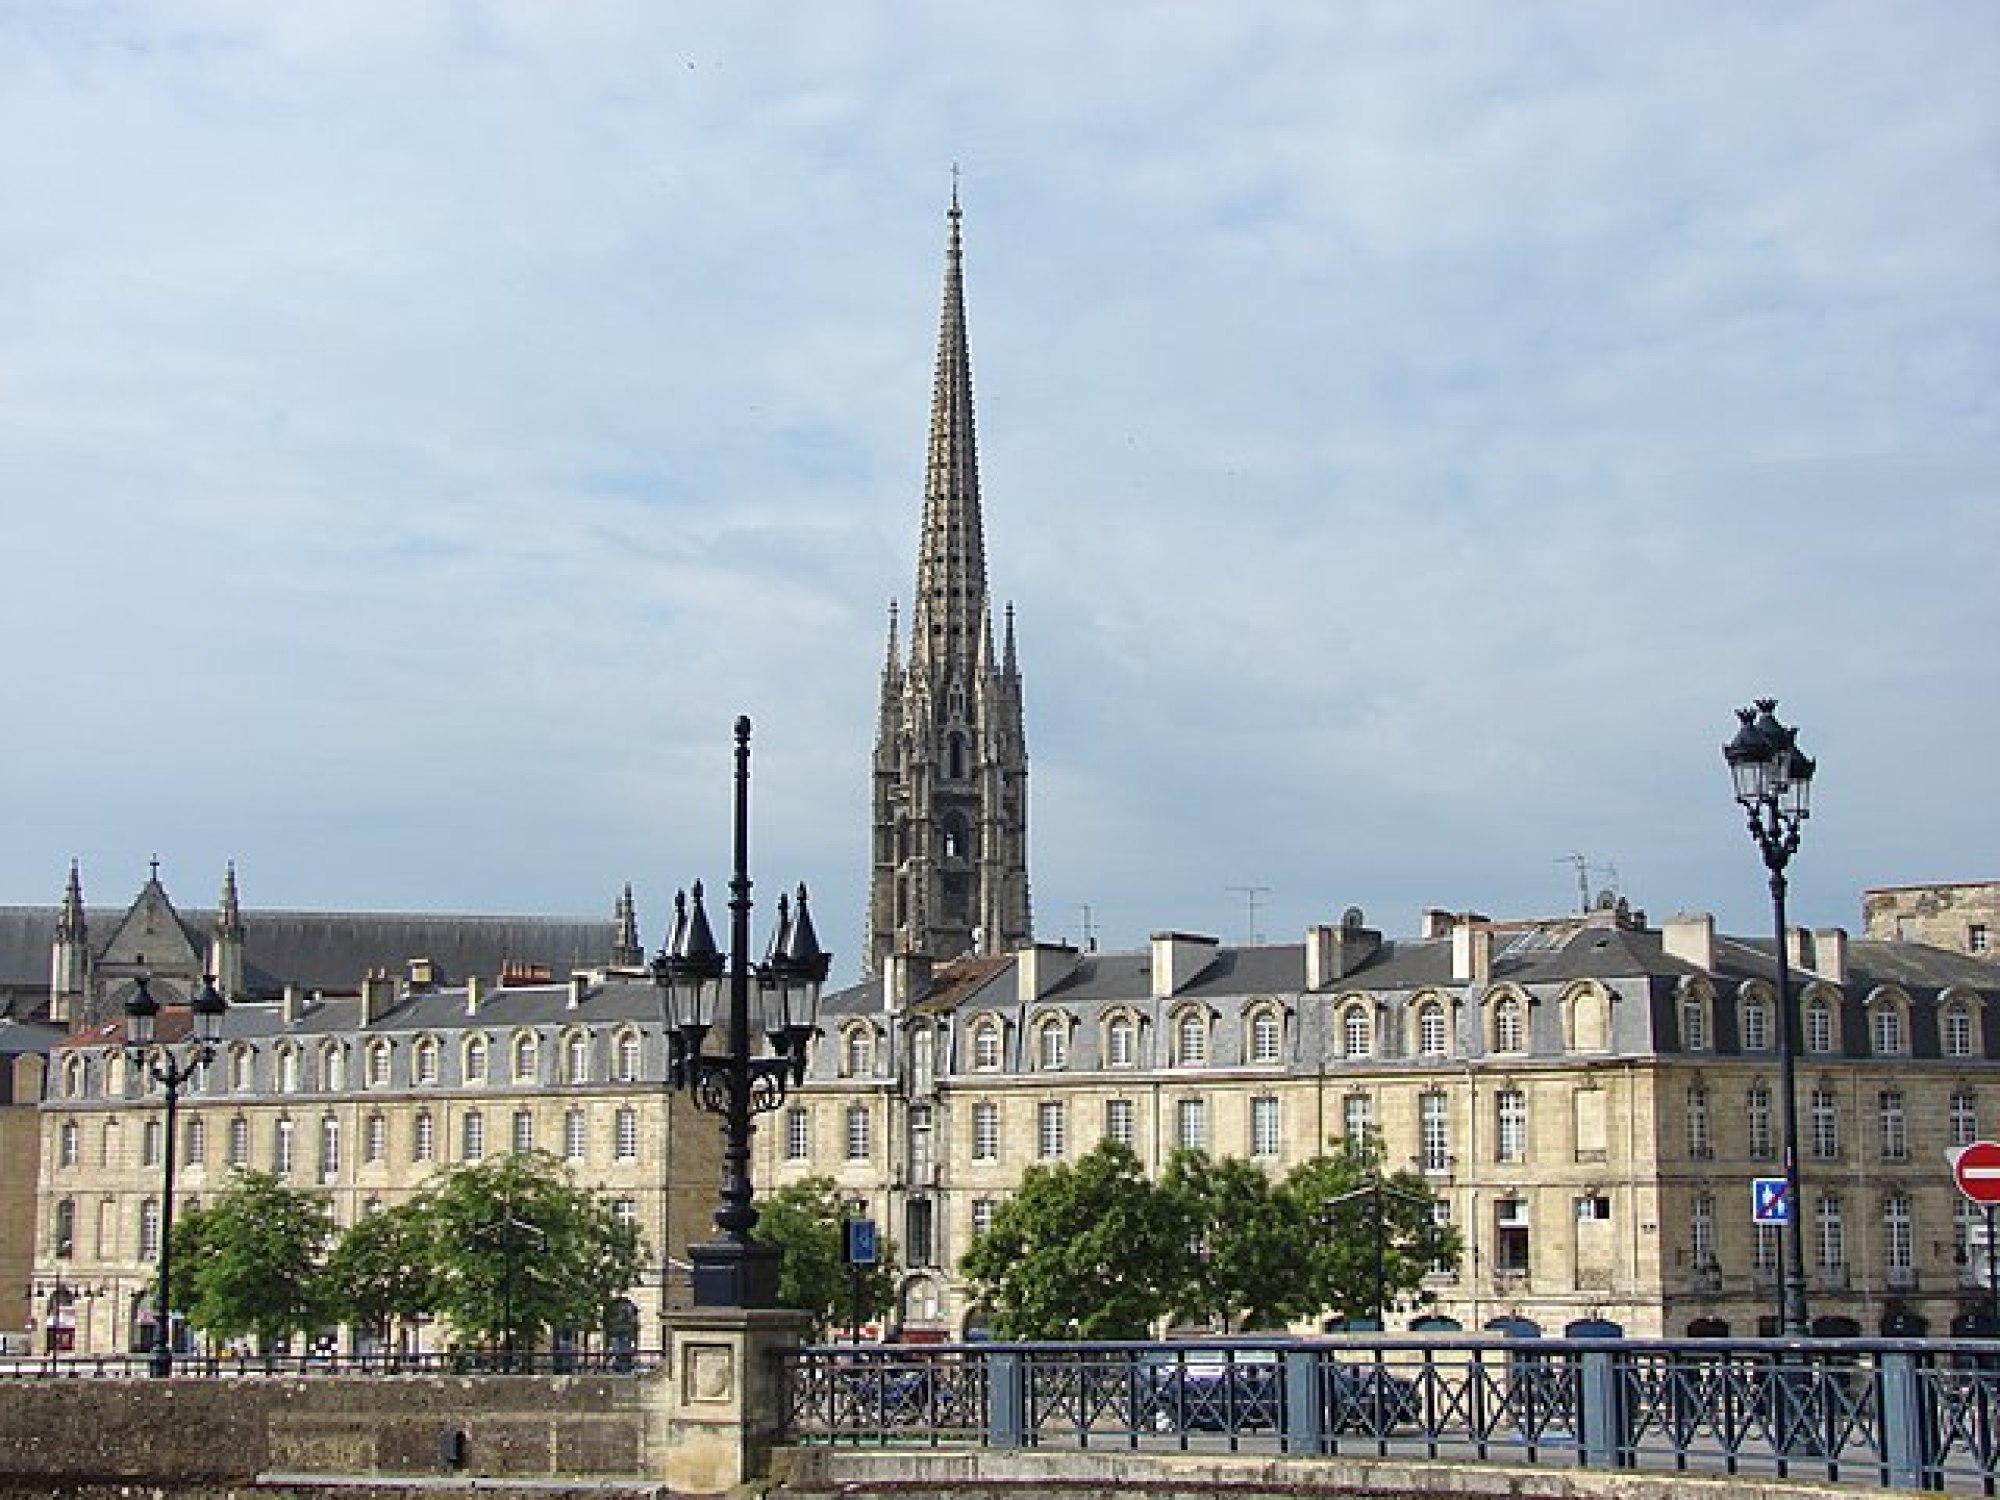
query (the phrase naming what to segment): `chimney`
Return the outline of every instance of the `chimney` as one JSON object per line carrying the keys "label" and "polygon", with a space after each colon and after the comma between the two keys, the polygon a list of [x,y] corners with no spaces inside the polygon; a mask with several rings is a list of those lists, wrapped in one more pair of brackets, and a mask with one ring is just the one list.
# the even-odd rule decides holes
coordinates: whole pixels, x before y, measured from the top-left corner
{"label": "chimney", "polygon": [[1813,935],[1809,930],[1801,927],[1788,927],[1785,936],[1788,962],[1793,969],[1810,972],[1816,971]]}
{"label": "chimney", "polygon": [[484,982],[480,976],[469,976],[466,985],[466,1016],[475,1019],[479,1013],[484,991]]}
{"label": "chimney", "polygon": [[1315,991],[1323,990],[1354,973],[1381,950],[1381,932],[1365,927],[1358,910],[1351,910],[1339,925],[1315,924],[1306,932],[1306,988]]}
{"label": "chimney", "polygon": [[904,951],[890,954],[884,977],[884,1001],[886,1012],[893,1014],[901,1013],[929,992],[934,964],[930,957],[920,953]]}
{"label": "chimney", "polygon": [[1490,928],[1477,920],[1469,920],[1454,924],[1451,930],[1453,981],[1483,983],[1490,980],[1492,971],[1492,933]]}
{"label": "chimney", "polygon": [[581,1008],[590,991],[591,975],[583,971],[573,971],[569,979],[567,1008],[573,1010]]}
{"label": "chimney", "polygon": [[1080,962],[1080,955],[1077,949],[1069,945],[1037,942],[1018,950],[1015,955],[1018,1000],[1022,1003],[1030,1003],[1041,998],[1074,973]]}
{"label": "chimney", "polygon": [[304,993],[301,986],[295,983],[288,983],[283,990],[281,1005],[281,1021],[287,1027],[296,1025],[304,1011]]}
{"label": "chimney", "polygon": [[363,980],[360,993],[359,1022],[363,1028],[373,1025],[387,1015],[395,1002],[396,986],[385,969],[370,970]]}
{"label": "chimney", "polygon": [[1815,961],[1812,969],[1819,977],[1836,984],[1846,984],[1848,980],[1848,946],[1849,936],[1845,929],[1835,927],[1814,931],[1812,944]]}
{"label": "chimney", "polygon": [[1437,940],[1450,934],[1457,924],[1453,913],[1439,908],[1428,908],[1422,914],[1420,934],[1423,940]]}
{"label": "chimney", "polygon": [[1167,931],[1151,934],[1151,995],[1158,1000],[1175,995],[1213,963],[1218,940],[1212,937]]}
{"label": "chimney", "polygon": [[1669,919],[1662,930],[1662,945],[1666,954],[1689,964],[1706,973],[1714,971],[1714,916],[1705,912],[1678,913]]}

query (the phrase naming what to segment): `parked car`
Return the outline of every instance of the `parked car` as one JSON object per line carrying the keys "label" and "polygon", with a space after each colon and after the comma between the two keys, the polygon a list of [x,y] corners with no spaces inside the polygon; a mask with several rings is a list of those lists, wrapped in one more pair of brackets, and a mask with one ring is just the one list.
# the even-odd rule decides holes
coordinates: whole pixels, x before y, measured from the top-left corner
{"label": "parked car", "polygon": [[1333,1363],[1326,1367],[1326,1430],[1334,1432],[1361,1432],[1378,1436],[1420,1421],[1422,1414],[1420,1396],[1414,1383],[1379,1364]]}
{"label": "parked car", "polygon": [[1164,1432],[1197,1430],[1225,1432],[1279,1427],[1282,1413],[1282,1368],[1275,1350],[1219,1350],[1168,1354],[1135,1367],[1134,1425]]}

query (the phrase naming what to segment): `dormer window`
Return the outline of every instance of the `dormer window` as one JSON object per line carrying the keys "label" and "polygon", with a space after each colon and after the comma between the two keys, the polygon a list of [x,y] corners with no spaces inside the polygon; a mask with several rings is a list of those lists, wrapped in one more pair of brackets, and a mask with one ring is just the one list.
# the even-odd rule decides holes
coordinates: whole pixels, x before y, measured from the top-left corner
{"label": "dormer window", "polygon": [[1131,1068],[1137,1065],[1138,1026],[1130,1015],[1119,1015],[1111,1018],[1106,1024],[1105,1037],[1106,1064],[1114,1068]]}
{"label": "dormer window", "polygon": [[1349,1059],[1367,1058],[1373,1054],[1373,1024],[1368,1007],[1364,1003],[1356,1002],[1348,1005],[1342,1012],[1342,1029],[1343,1056]]}
{"label": "dormer window", "polygon": [[852,1026],[843,1034],[842,1067],[843,1075],[851,1077],[869,1077],[875,1073],[875,1040],[873,1032],[865,1026]]}
{"label": "dormer window", "polygon": [[1043,1070],[1061,1070],[1068,1065],[1069,1024],[1061,1017],[1049,1017],[1042,1021],[1037,1030],[1037,1066]]}
{"label": "dormer window", "polygon": [[1500,997],[1493,1006],[1493,1047],[1496,1052],[1515,1053],[1524,1051],[1526,1044],[1525,1016],[1521,1000],[1517,995],[1508,994]]}
{"label": "dormer window", "polygon": [[972,1034],[972,1064],[975,1071],[989,1072],[998,1070],[1001,1065],[1001,1028],[996,1022],[987,1021],[977,1025]]}
{"label": "dormer window", "polygon": [[1181,1067],[1197,1067],[1206,1065],[1208,1058],[1209,1017],[1200,1010],[1191,1008],[1182,1012],[1175,1020],[1173,1033],[1175,1044],[1174,1065]]}

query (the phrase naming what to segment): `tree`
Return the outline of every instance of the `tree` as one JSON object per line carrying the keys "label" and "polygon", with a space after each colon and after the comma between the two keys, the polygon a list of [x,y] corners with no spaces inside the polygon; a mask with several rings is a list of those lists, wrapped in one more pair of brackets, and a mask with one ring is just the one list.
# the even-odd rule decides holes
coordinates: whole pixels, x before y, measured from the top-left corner
{"label": "tree", "polygon": [[446,1170],[427,1188],[419,1201],[431,1253],[432,1301],[464,1336],[506,1347],[534,1347],[544,1329],[571,1328],[603,1329],[608,1308],[637,1280],[642,1246],[636,1226],[618,1216],[611,1204],[577,1185],[565,1166],[545,1153],[528,1151]]}
{"label": "tree", "polygon": [[1167,1311],[1187,1256],[1186,1224],[1169,1200],[1146,1179],[1138,1159],[1128,1148],[1107,1140],[1072,1164],[1029,1167],[1016,1194],[997,1210],[991,1229],[975,1242],[959,1266],[976,1293],[992,1310],[997,1331],[1005,1338],[1142,1338]]}
{"label": "tree", "polygon": [[[825,1176],[811,1176],[783,1186],[761,1200],[755,1238],[783,1251],[778,1299],[783,1306],[806,1312],[812,1317],[814,1338],[823,1338],[831,1327],[848,1325],[855,1312],[854,1278],[843,1257],[843,1223],[848,1214],[835,1181]],[[893,1306],[895,1291],[894,1247],[883,1239],[877,1264],[860,1270],[860,1315],[862,1322],[882,1317]]]}
{"label": "tree", "polygon": [[185,1275],[175,1277],[189,1321],[216,1339],[251,1334],[264,1348],[290,1334],[314,1329],[324,1316],[322,1262],[333,1224],[324,1194],[293,1188],[272,1174],[240,1171],[213,1201],[185,1214],[173,1228],[172,1255]]}
{"label": "tree", "polygon": [[1202,1152],[1177,1151],[1170,1160],[1158,1188],[1184,1225],[1186,1254],[1172,1294],[1170,1312],[1176,1322],[1210,1324],[1225,1332],[1240,1328],[1272,1329],[1315,1311],[1307,1287],[1315,1224],[1297,1197],[1281,1192],[1264,1171],[1240,1157],[1211,1158]]}
{"label": "tree", "polygon": [[1422,1279],[1438,1267],[1455,1265],[1462,1250],[1457,1229],[1434,1219],[1435,1198],[1423,1177],[1408,1171],[1385,1175],[1380,1139],[1372,1136],[1360,1141],[1337,1143],[1334,1153],[1303,1162],[1288,1175],[1281,1190],[1306,1222],[1319,1226],[1300,1282],[1305,1315],[1331,1314],[1350,1321],[1375,1317],[1378,1302],[1385,1316],[1411,1295],[1421,1293]]}
{"label": "tree", "polygon": [[431,1311],[436,1303],[435,1252],[425,1203],[419,1198],[364,1217],[343,1232],[328,1255],[324,1270],[324,1292],[328,1316],[386,1337],[393,1319],[414,1319]]}

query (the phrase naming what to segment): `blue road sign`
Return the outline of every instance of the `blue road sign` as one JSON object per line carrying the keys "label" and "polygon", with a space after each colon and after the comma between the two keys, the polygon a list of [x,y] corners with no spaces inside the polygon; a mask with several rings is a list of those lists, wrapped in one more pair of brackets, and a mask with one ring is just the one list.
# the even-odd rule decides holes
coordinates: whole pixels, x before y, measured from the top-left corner
{"label": "blue road sign", "polygon": [[874,1220],[867,1218],[850,1218],[844,1221],[844,1257],[847,1263],[854,1266],[871,1265],[877,1262],[877,1227]]}
{"label": "blue road sign", "polygon": [[1755,1178],[1753,1182],[1753,1222],[1759,1224],[1783,1225],[1790,1222],[1790,1199],[1787,1180],[1783,1178]]}

